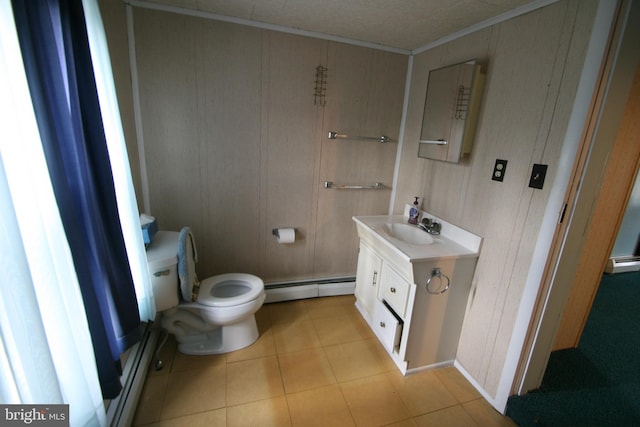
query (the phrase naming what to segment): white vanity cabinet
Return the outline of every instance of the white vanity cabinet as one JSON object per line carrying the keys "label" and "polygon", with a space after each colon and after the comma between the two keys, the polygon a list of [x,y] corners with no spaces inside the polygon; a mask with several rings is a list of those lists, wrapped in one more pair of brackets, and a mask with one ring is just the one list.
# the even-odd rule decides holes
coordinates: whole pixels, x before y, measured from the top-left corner
{"label": "white vanity cabinet", "polygon": [[[361,241],[356,280],[356,306],[375,334],[403,374],[425,368],[449,365],[454,362],[472,280],[481,242],[480,238],[447,223],[443,223],[443,230],[450,226],[450,235],[458,239],[462,236],[462,244],[444,235],[434,237],[434,243],[426,245],[406,245],[383,232],[382,225],[392,223],[406,223],[406,216],[377,216],[373,217],[354,217]],[[466,232],[472,237],[469,241],[463,237]]]}

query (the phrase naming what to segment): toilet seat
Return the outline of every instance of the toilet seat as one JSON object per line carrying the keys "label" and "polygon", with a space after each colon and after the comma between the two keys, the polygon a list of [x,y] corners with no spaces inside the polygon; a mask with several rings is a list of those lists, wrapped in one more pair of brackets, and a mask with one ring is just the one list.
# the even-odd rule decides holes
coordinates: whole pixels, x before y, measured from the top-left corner
{"label": "toilet seat", "polygon": [[228,307],[243,304],[256,299],[264,292],[264,285],[262,280],[256,276],[250,274],[236,273],[230,273],[214,276],[206,279],[201,282],[196,302],[200,304],[212,307]]}
{"label": "toilet seat", "polygon": [[189,227],[183,227],[178,236],[178,272],[180,284],[180,291],[183,301],[196,303],[210,307],[234,307],[258,299],[264,292],[264,282],[258,277],[250,274],[238,273],[230,273],[213,276],[199,282],[195,270],[195,264],[198,259],[193,236]]}

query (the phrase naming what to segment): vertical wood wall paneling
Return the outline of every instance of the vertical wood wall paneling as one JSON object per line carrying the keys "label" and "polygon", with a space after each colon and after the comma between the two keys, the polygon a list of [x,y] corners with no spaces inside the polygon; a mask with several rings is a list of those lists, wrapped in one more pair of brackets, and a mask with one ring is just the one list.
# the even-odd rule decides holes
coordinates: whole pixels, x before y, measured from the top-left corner
{"label": "vertical wood wall paneling", "polygon": [[[402,100],[407,61],[405,56],[330,41],[328,53],[327,103],[324,111],[321,164],[320,169],[320,186],[325,181],[350,184],[367,184],[381,182],[390,187],[392,183],[402,107]],[[318,217],[314,264],[314,275],[342,276],[355,274],[358,248],[357,232],[351,219],[354,215],[385,214],[389,206],[390,190],[348,190],[322,189],[318,198]],[[330,140],[326,137],[330,131],[357,136],[388,136],[396,142],[384,144],[376,141],[341,139]]]}
{"label": "vertical wood wall paneling", "polygon": [[[198,273],[203,277],[235,270],[257,274],[268,282],[355,275],[357,239],[352,215],[386,213],[390,191],[338,191],[321,188],[324,181],[363,183],[380,181],[391,186],[397,143],[330,141],[326,137],[329,130],[360,135],[386,135],[398,141],[407,58],[402,55],[199,18],[135,9],[137,47],[143,122],[152,214],[158,217],[161,229],[177,230],[184,225],[192,226],[199,251]],[[316,66],[328,66],[325,108],[312,104]],[[276,227],[297,227],[299,240],[293,245],[279,245],[270,232]]]}
{"label": "vertical wood wall paneling", "polygon": [[[494,29],[489,28],[472,34],[461,39],[460,43],[442,45],[415,57],[412,77],[404,139],[404,146],[401,154],[400,175],[395,203],[395,213],[402,213],[405,204],[412,202],[414,196],[421,197],[423,207],[438,216],[451,215],[446,218],[454,223],[459,223],[468,186],[470,181],[469,175],[476,158],[484,153],[475,145],[471,154],[462,158],[459,164],[426,160],[417,157],[429,70],[474,59],[485,61],[488,65],[490,77],[493,64],[488,59]],[[485,88],[484,104],[489,89]],[[480,138],[476,137],[476,144]],[[444,193],[448,197],[441,197]]]}
{"label": "vertical wood wall paneling", "polygon": [[[524,285],[532,258],[532,253],[552,182],[548,177],[543,191],[528,189],[532,163],[545,162],[553,172],[564,135],[589,35],[575,30],[576,9],[580,14],[580,24],[589,25],[595,13],[594,2],[563,1],[451,42],[415,57],[412,90],[421,90],[410,100],[396,203],[396,211],[415,195],[425,196],[425,209],[484,237],[483,246],[476,270],[457,357],[462,366],[492,395],[496,392]],[[457,165],[422,159],[415,160],[428,70],[453,63],[453,58],[462,60],[483,57],[487,55],[489,69],[481,116],[472,155]],[[496,158],[509,160],[504,183],[491,181],[491,172]],[[414,182],[417,175],[424,180],[418,185]],[[464,52],[468,57],[459,58],[458,52]]]}
{"label": "vertical wood wall paneling", "polygon": [[[263,215],[266,220],[261,233],[267,237],[264,254],[263,279],[269,281],[279,281],[311,278],[313,264],[310,255],[315,239],[314,225],[315,221],[316,173],[319,156],[319,142],[316,131],[317,112],[322,106],[314,104],[314,82],[317,65],[326,65],[326,41],[265,31],[265,55],[268,59],[263,71],[265,100],[262,113],[263,117],[265,156],[263,163],[265,169],[262,191],[264,198]],[[295,244],[278,244],[271,230],[279,227],[297,227],[297,235]]]}
{"label": "vertical wood wall paneling", "polygon": [[[464,344],[461,351],[467,361],[475,360],[478,371],[486,375],[485,388],[494,394],[497,388],[519,303],[530,265],[533,250],[552,181],[548,180],[544,190],[537,192],[526,187],[533,162],[539,162],[542,152],[550,154],[545,161],[553,172],[557,159],[552,153],[559,152],[575,90],[577,79],[572,82],[574,86],[561,100],[558,96],[559,85],[576,74],[565,75],[564,62],[565,52],[573,34],[565,28],[573,29],[575,3],[564,2],[546,9],[545,14],[529,15],[500,27],[501,38],[495,55],[506,59],[505,64],[514,61],[504,71],[518,77],[505,92],[520,95],[521,99],[514,97],[506,101],[507,107],[500,113],[508,120],[499,126],[507,132],[495,136],[499,144],[500,156],[494,150],[494,157],[503,156],[510,161],[504,186],[485,180],[483,184],[503,189],[502,194],[495,193],[491,205],[504,207],[493,211],[485,232],[492,237],[480,263],[490,275],[478,278],[478,287],[490,284],[483,292],[476,292],[480,300],[473,306],[478,309],[470,314],[470,321],[465,325]],[[521,32],[521,25],[532,30],[545,28],[544,34],[529,38],[521,35],[519,46],[511,45],[509,39]],[[554,133],[554,139],[547,139],[552,119],[564,125],[562,131]],[[484,335],[472,319],[489,317],[490,323]],[[476,360],[477,346],[484,346],[482,360]],[[584,55],[585,36],[578,50]],[[582,62],[571,64],[579,71]],[[517,92],[518,79],[523,91]],[[527,68],[518,69],[516,63]]]}
{"label": "vertical wood wall paneling", "polygon": [[198,184],[185,189],[185,183],[201,181],[199,162],[200,156],[198,144],[198,92],[194,19],[172,14],[171,19],[164,13],[141,9],[134,9],[134,23],[136,31],[136,46],[143,134],[144,133],[146,165],[149,184],[150,213],[156,216],[161,230],[177,230],[184,225],[189,225],[197,230],[202,230],[202,214],[199,208],[203,192]]}
{"label": "vertical wood wall paneling", "polygon": [[[584,31],[585,27],[590,28],[594,18],[597,2],[583,2],[581,6],[576,2],[566,2],[564,10],[559,15],[555,25],[561,28],[555,41],[549,40],[547,46],[553,46],[555,55],[551,67],[541,116],[529,164],[524,168],[527,174],[519,207],[519,221],[518,228],[521,232],[517,241],[512,241],[512,245],[509,249],[513,255],[513,268],[506,280],[511,284],[506,292],[501,317],[505,319],[512,319],[512,322],[501,322],[496,331],[496,339],[492,357],[487,370],[493,373],[488,379],[486,387],[491,390],[499,388],[499,374],[506,362],[506,356],[519,306],[530,269],[535,245],[556,173],[559,158],[584,61],[590,31]],[[529,177],[534,163],[548,164],[549,168],[543,189],[539,190],[528,188]]]}
{"label": "vertical wood wall paneling", "polygon": [[217,273],[235,272],[260,273],[259,249],[265,238],[261,233],[258,218],[260,211],[261,123],[262,91],[261,81],[262,49],[262,32],[258,29],[198,18],[197,56],[198,62],[198,117],[201,182],[184,182],[186,192],[191,186],[202,191],[202,200],[196,209],[200,209],[203,217],[203,229],[197,230],[196,241],[202,253],[199,270],[207,276]]}

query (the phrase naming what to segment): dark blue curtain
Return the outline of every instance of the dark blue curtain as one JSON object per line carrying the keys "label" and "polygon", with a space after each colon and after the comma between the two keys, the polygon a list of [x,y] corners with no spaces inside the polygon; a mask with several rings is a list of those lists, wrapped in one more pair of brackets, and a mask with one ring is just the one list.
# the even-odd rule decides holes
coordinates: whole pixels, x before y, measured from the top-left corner
{"label": "dark blue curtain", "polygon": [[12,4],[26,72],[49,172],[80,285],[91,335],[104,398],[115,398],[121,390],[119,356],[130,346],[140,340],[141,331],[135,292],[119,220],[111,171],[90,54],[83,10],[81,0],[13,0]]}

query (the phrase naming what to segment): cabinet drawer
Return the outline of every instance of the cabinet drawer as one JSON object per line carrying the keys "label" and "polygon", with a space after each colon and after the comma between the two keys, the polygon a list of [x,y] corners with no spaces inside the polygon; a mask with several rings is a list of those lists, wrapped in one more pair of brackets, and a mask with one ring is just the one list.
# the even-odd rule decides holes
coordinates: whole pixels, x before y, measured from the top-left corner
{"label": "cabinet drawer", "polygon": [[385,264],[381,276],[381,281],[379,289],[379,298],[385,300],[395,311],[400,317],[404,318],[406,312],[406,308],[410,287],[411,285],[389,266]]}
{"label": "cabinet drawer", "polygon": [[373,320],[373,329],[376,335],[383,345],[390,351],[392,351],[399,346],[403,325],[401,320],[381,301],[377,301],[375,306]]}

